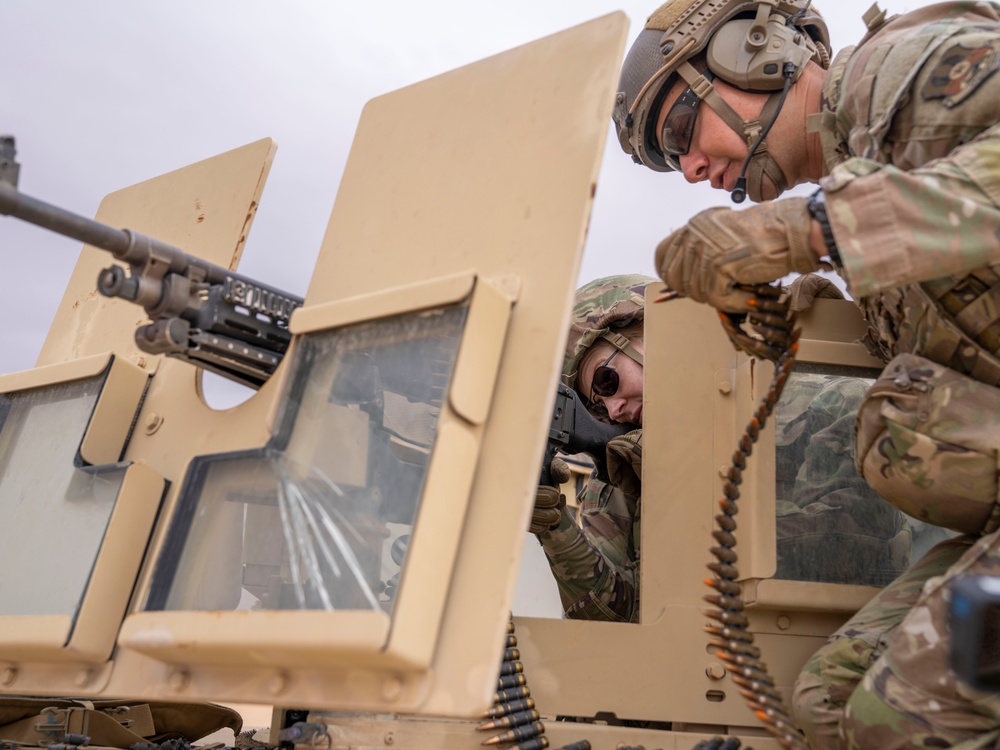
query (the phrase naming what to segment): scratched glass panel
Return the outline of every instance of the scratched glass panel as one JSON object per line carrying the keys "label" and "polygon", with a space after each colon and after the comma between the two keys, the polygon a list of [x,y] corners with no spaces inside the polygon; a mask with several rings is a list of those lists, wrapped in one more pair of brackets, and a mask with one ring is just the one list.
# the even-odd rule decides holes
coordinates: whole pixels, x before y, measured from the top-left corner
{"label": "scratched glass panel", "polygon": [[792,372],[776,410],[777,579],[885,586],[936,543],[950,534],[944,530],[911,518],[877,495],[855,469],[855,418],[862,399],[873,379],[823,372],[823,368],[811,367],[809,372]]}
{"label": "scratched glass panel", "polygon": [[466,316],[466,307],[460,306],[397,317],[307,336],[300,345],[276,434],[264,450],[200,458],[188,476],[168,547],[182,550],[175,560],[160,560],[147,608],[174,610],[311,610],[372,609],[392,610],[437,431]]}
{"label": "scratched glass panel", "polygon": [[9,394],[0,395],[0,570],[0,615],[76,615],[91,574],[125,471],[119,467],[102,470],[75,466],[76,455],[102,385],[103,375],[94,378]]}

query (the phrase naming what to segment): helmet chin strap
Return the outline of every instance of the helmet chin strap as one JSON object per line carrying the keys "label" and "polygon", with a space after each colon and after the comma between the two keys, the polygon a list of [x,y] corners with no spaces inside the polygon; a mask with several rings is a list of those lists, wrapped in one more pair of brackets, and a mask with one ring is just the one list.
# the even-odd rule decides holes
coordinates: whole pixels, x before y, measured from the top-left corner
{"label": "helmet chin strap", "polygon": [[[766,102],[758,118],[748,121],[739,116],[718,93],[711,82],[686,61],[678,67],[678,73],[690,86],[694,94],[712,108],[714,112],[747,142],[749,150],[731,194],[732,201],[741,204],[748,194],[755,203],[763,200],[762,192],[765,176],[771,181],[780,195],[787,187],[787,181],[781,169],[769,153],[764,140],[779,115],[792,82],[796,69],[792,63],[785,63],[783,71],[785,79],[782,91],[773,93]],[[768,123],[762,128],[762,122]]]}
{"label": "helmet chin strap", "polygon": [[791,85],[796,67],[790,63],[785,63],[783,73],[785,78],[783,90],[770,96],[761,113],[759,121],[767,120],[767,124],[750,147],[730,197],[734,203],[743,203],[748,193],[746,176],[749,171],[751,181],[749,192],[752,201],[760,203],[763,199],[763,181],[765,176],[772,182],[777,192],[775,198],[787,189],[787,181],[779,166],[768,153],[764,140],[777,119]]}
{"label": "helmet chin strap", "polygon": [[[785,191],[788,186],[784,175],[779,166],[766,151],[756,153],[746,169],[749,179],[749,186],[746,179],[742,176],[738,178],[731,195],[733,202],[740,203],[748,195],[753,202],[760,202],[765,200],[763,193],[764,177],[766,176],[776,189],[776,197]],[[745,195],[738,199],[736,192],[741,189],[745,189]]]}

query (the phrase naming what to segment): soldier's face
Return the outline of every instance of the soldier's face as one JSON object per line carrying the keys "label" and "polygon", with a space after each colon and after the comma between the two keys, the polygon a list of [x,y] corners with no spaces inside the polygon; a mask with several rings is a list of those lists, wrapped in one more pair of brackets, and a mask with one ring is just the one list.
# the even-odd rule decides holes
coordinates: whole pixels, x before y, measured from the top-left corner
{"label": "soldier's face", "polygon": [[[732,192],[749,149],[743,136],[731,128],[712,108],[708,102],[702,101],[698,107],[687,153],[673,158],[680,163],[682,173],[689,183],[708,181],[713,188]],[[716,78],[713,82],[714,90],[745,120],[757,119],[769,95],[754,94],[740,90]],[[689,85],[679,77],[674,83],[663,104],[657,118],[656,131],[658,139],[662,136],[664,124],[674,105]],[[777,191],[766,176],[764,182],[764,198],[769,199],[777,196]]]}
{"label": "soldier's face", "polygon": [[[619,353],[606,365],[607,359],[618,350],[604,341],[592,347],[583,360],[578,378],[581,393],[589,400],[593,393],[593,400],[598,403],[603,403],[613,421],[641,425],[643,401],[642,395],[643,383],[643,367],[623,353]],[[612,368],[617,374],[618,385],[613,395],[603,396],[593,392],[594,377],[598,368],[603,366]],[[641,339],[631,343],[638,352],[643,352]]]}

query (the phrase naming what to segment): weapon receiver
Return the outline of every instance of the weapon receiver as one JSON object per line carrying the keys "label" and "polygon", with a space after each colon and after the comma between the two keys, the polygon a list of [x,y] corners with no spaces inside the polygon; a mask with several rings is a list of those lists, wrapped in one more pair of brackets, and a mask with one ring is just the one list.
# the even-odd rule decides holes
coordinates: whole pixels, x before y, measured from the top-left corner
{"label": "weapon receiver", "polygon": [[549,468],[551,462],[558,452],[566,454],[586,453],[593,459],[598,478],[604,481],[608,480],[605,448],[611,439],[636,429],[636,425],[622,424],[608,424],[597,419],[587,411],[575,390],[561,384],[557,388],[556,400],[540,477],[540,484],[554,485]]}

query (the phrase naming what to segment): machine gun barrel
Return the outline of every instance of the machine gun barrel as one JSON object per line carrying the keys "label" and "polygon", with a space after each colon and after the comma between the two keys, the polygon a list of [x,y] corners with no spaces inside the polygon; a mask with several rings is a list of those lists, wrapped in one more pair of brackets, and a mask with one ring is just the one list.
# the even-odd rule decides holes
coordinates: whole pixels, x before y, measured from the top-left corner
{"label": "machine gun barrel", "polygon": [[251,387],[260,387],[277,367],[291,339],[287,324],[292,313],[304,300],[191,255],[163,241],[126,229],[117,229],[20,193],[17,188],[18,168],[12,136],[0,136],[0,214],[11,216],[111,253],[116,260],[128,264],[129,272],[114,263],[100,272],[96,287],[103,296],[119,297],[142,306],[152,321],[136,330],[135,342],[143,351],[177,357]]}
{"label": "machine gun barrel", "polygon": [[110,252],[116,257],[121,258],[128,250],[130,242],[128,235],[125,231],[116,229],[22,194],[13,186],[5,182],[0,182],[0,214],[8,215]]}

